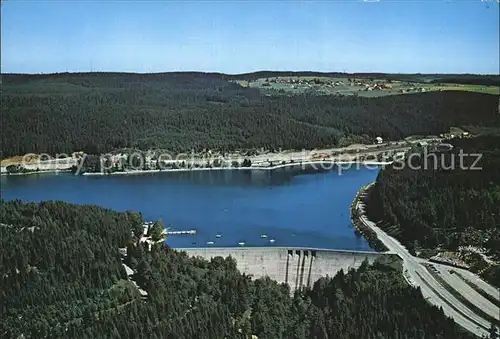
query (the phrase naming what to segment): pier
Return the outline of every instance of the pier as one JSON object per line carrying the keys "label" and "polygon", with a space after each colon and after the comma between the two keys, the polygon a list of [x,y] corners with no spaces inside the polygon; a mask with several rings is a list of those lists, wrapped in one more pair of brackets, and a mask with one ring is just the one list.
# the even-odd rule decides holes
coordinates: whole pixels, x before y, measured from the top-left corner
{"label": "pier", "polygon": [[180,230],[178,231],[166,231],[166,234],[169,235],[196,235],[197,231],[195,230]]}
{"label": "pier", "polygon": [[[197,231],[193,229],[191,230],[169,230],[169,228],[166,228],[164,233],[167,235],[196,235]],[[151,221],[147,221],[143,223],[143,228],[144,230],[143,233],[145,237],[148,233],[149,229],[155,224]]]}

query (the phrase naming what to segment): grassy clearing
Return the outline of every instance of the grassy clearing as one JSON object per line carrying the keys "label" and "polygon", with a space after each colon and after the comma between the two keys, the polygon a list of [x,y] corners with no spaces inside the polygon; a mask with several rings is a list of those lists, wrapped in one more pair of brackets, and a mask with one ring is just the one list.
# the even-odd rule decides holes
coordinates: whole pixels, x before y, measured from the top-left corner
{"label": "grassy clearing", "polygon": [[500,87],[496,86],[471,85],[454,84],[425,84],[430,90],[438,91],[436,90],[447,91],[465,91],[483,93],[487,94],[500,95]]}
{"label": "grassy clearing", "polygon": [[235,80],[234,82],[238,84],[243,87],[249,87],[249,82],[245,80]]}
{"label": "grassy clearing", "polygon": [[[362,85],[349,85],[347,79],[343,78],[311,77],[281,77],[275,79],[279,82],[273,82],[274,78],[269,82],[265,81],[268,79],[259,79],[249,83],[249,86],[273,94],[283,94],[287,95],[294,94],[303,94],[303,93],[319,95],[345,95],[343,96],[355,95],[365,97],[377,97],[401,94],[400,86],[396,83],[393,84],[394,88],[390,89],[367,91],[365,85],[373,85],[377,83],[385,83],[388,81],[380,80],[363,80]],[[284,81],[293,80],[298,81],[299,78],[302,83],[284,83],[278,81]],[[315,79],[324,83],[317,84],[305,83],[307,81],[313,81]]]}
{"label": "grassy clearing", "polygon": [[403,262],[401,258],[399,256],[395,255],[384,255],[386,256],[382,256],[376,260],[377,263],[390,267],[395,270],[402,272],[403,272]]}
{"label": "grassy clearing", "polygon": [[442,278],[441,276],[430,268],[430,265],[424,265],[428,271],[438,282],[441,285],[449,292],[458,300],[473,312],[487,321],[492,324],[495,324],[496,326],[500,326],[500,321],[497,319],[491,316],[465,298]]}

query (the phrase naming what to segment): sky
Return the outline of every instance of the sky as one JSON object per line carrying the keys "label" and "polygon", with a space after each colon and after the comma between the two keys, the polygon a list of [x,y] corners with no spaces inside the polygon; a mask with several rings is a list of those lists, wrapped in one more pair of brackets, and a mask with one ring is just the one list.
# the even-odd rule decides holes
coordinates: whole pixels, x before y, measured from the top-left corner
{"label": "sky", "polygon": [[462,73],[499,74],[499,3],[495,1],[465,0],[382,0],[370,2],[360,0],[286,1],[241,0],[237,1],[137,1],[75,0],[55,1],[33,0],[27,1],[10,0],[1,2],[1,73],[39,73],[105,71],[138,72],[196,71],[219,72],[234,74],[261,70],[417,73]]}

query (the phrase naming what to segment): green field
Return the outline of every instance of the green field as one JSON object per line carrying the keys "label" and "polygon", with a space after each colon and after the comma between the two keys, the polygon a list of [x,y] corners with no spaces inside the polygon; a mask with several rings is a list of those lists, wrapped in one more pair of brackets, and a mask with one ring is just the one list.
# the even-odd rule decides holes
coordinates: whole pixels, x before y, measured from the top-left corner
{"label": "green field", "polygon": [[452,90],[465,91],[483,93],[489,94],[500,95],[500,87],[496,86],[473,85],[467,84],[461,85],[463,84],[428,84],[429,90],[437,90],[448,91]]}

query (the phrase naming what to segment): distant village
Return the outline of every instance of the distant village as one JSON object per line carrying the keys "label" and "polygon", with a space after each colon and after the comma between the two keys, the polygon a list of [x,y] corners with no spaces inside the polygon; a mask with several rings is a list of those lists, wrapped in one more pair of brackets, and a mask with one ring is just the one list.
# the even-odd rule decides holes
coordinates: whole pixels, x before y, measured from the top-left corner
{"label": "distant village", "polygon": [[[351,87],[360,87],[365,91],[393,90],[393,84],[384,80],[377,81],[366,79],[353,79],[349,78],[344,80],[323,78],[293,78],[280,77],[276,78],[266,78],[262,84],[265,87],[274,84],[283,84],[290,85],[293,90],[297,86],[305,86],[309,87],[318,86],[322,86],[333,89],[338,87],[342,88]],[[407,83],[404,88],[398,90],[399,93],[426,92],[424,87],[413,86],[415,84]]]}

